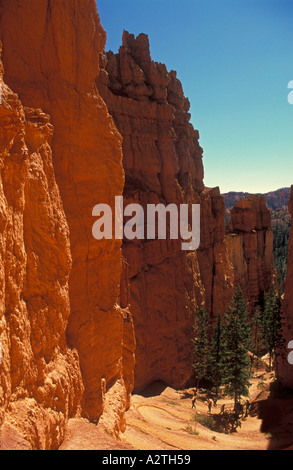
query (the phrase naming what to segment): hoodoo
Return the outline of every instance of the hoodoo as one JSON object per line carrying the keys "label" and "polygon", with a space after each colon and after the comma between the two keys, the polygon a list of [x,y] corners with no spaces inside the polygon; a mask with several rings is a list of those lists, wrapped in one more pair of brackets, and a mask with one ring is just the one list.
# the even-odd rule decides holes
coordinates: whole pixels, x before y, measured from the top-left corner
{"label": "hoodoo", "polygon": [[[263,199],[259,196],[245,203],[252,219],[252,225],[244,223],[245,227],[238,228],[237,217],[233,217],[232,236],[225,236],[225,204],[218,188],[205,188],[203,181],[202,149],[199,144],[199,134],[190,123],[189,100],[184,96],[182,86],[174,71],[168,72],[165,66],[151,60],[149,41],[147,35],[141,34],[137,37],[124,31],[121,46],[117,55],[110,52],[101,54],[100,62],[102,67],[97,82],[99,90],[123,138],[123,164],[125,171],[124,199],[129,203],[138,203],[144,207],[156,203],[181,205],[185,203],[200,204],[201,208],[200,248],[186,255],[177,242],[164,240],[144,241],[123,241],[123,254],[129,266],[130,304],[134,320],[136,341],[135,391],[141,390],[150,382],[160,379],[175,387],[180,387],[188,381],[192,373],[190,357],[192,331],[195,310],[204,303],[212,318],[225,310],[233,294],[235,285],[240,284],[245,291],[247,299],[257,303],[262,292],[270,286],[273,276],[272,231],[270,227],[270,214]],[[261,212],[263,216],[260,222],[255,222]],[[239,248],[239,258],[233,251]]]}
{"label": "hoodoo", "polygon": [[[96,421],[104,411],[105,426],[118,432],[123,422],[123,416],[133,385],[134,337],[130,312],[120,308],[120,282],[122,274],[121,241],[116,240],[97,243],[92,236],[92,208],[100,201],[113,206],[116,196],[122,195],[124,180],[122,161],[121,138],[103,100],[98,93],[95,81],[99,72],[99,52],[103,51],[106,35],[100,23],[95,0],[22,0],[1,0],[0,38],[3,44],[3,59],[5,70],[5,81],[19,96],[24,106],[41,109],[49,115],[54,130],[51,144],[55,177],[59,188],[66,219],[69,229],[66,242],[71,251],[72,265],[70,272],[68,267],[70,310],[67,314],[67,344],[78,351],[84,388],[82,403],[83,416]],[[43,258],[42,269],[49,273],[52,268],[50,255]],[[59,338],[58,324],[51,323],[50,327]],[[23,373],[20,364],[16,363],[19,373]],[[31,260],[37,272],[39,265]],[[46,323],[42,334],[46,337]],[[50,232],[44,230],[48,239]],[[11,273],[10,279],[17,275]]]}

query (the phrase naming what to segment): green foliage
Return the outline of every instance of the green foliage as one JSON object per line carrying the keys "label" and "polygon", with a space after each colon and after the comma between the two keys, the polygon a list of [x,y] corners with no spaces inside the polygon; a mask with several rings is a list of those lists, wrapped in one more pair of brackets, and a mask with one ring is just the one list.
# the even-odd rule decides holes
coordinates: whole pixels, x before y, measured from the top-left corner
{"label": "green foliage", "polygon": [[251,323],[252,343],[252,352],[256,358],[256,370],[258,370],[259,366],[259,357],[262,350],[263,350],[262,331],[261,327],[262,323],[262,312],[259,306],[257,306],[254,311]]}
{"label": "green foliage", "polygon": [[195,414],[194,417],[194,421],[211,430],[216,431],[217,429],[217,424],[215,419],[211,416]]}
{"label": "green foliage", "polygon": [[281,326],[282,328],[282,322],[281,305],[280,296],[277,295],[274,285],[272,285],[269,291],[265,293],[264,300],[264,311],[262,316],[261,327],[263,338],[263,342],[265,347],[269,354],[270,358],[270,369],[271,371],[272,361],[275,356],[276,358],[277,349],[282,347],[283,340]]}
{"label": "green foliage", "polygon": [[279,289],[282,286],[287,273],[288,257],[288,246],[289,242],[291,225],[290,220],[284,219],[286,220],[278,220],[278,221],[273,228],[274,240],[273,245],[274,257],[274,261],[275,267],[277,271],[278,285]]}
{"label": "green foliage", "polygon": [[199,432],[197,432],[196,428],[193,427],[189,425],[184,429],[191,435],[199,435]]}
{"label": "green foliage", "polygon": [[263,341],[264,346],[268,352],[270,356],[270,369],[271,371],[272,361],[280,338],[281,318],[281,314],[279,306],[277,301],[277,297],[274,285],[272,285],[269,291],[265,293],[264,298],[264,311],[262,317],[261,326]]}
{"label": "green foliage", "polygon": [[196,316],[196,324],[195,329],[196,339],[193,340],[195,361],[193,365],[195,370],[198,382],[205,380],[209,385],[212,392],[218,397],[220,387],[224,385],[226,393],[232,395],[235,399],[235,403],[239,400],[242,395],[247,396],[248,394],[250,373],[250,363],[249,350],[251,346],[250,330],[249,326],[249,315],[247,311],[247,304],[240,288],[236,288],[234,296],[228,311],[225,315],[224,320],[220,314],[218,316],[210,337],[208,334],[208,314],[204,309],[200,309]]}
{"label": "green foliage", "polygon": [[[224,433],[228,434],[236,430],[238,426],[238,420],[235,419],[235,415],[227,413],[223,415],[219,414],[213,416],[201,415],[197,414],[193,416],[194,421],[208,429],[220,433]],[[216,436],[213,436],[213,440],[216,440]]]}
{"label": "green foliage", "polygon": [[207,312],[202,307],[196,314],[194,329],[195,331],[195,338],[192,340],[194,345],[194,360],[193,367],[194,367],[197,379],[199,385],[200,381],[206,378],[208,369],[208,363],[209,345],[208,334],[209,318]]}
{"label": "green foliage", "polygon": [[255,355],[258,362],[258,357],[265,352],[270,352],[270,363],[280,352],[284,345],[284,340],[282,336],[281,295],[276,293],[275,288],[272,284],[270,291],[264,293],[263,310],[257,306],[250,321],[246,300],[239,286],[235,289],[234,296],[225,315],[219,314],[215,323],[209,332],[209,320],[207,312],[203,309],[198,310],[195,321],[195,339],[193,339],[194,349],[194,367],[197,380],[197,389],[200,383],[204,382],[215,397],[219,397],[219,390],[223,387],[226,394],[232,396],[236,405],[243,396],[248,396],[252,369],[251,352]]}
{"label": "green foliage", "polygon": [[226,346],[224,372],[224,381],[226,393],[234,397],[235,404],[238,402],[241,396],[249,396],[250,363],[249,351],[251,348],[251,332],[249,326],[249,315],[247,309],[247,304],[242,293],[241,289],[237,286],[233,298],[226,315],[225,340]]}
{"label": "green foliage", "polygon": [[209,360],[208,375],[207,377],[211,385],[212,392],[218,397],[219,389],[223,383],[225,370],[225,358],[226,352],[225,331],[225,326],[223,322],[222,315],[218,313],[217,322],[214,327],[210,343],[209,354]]}

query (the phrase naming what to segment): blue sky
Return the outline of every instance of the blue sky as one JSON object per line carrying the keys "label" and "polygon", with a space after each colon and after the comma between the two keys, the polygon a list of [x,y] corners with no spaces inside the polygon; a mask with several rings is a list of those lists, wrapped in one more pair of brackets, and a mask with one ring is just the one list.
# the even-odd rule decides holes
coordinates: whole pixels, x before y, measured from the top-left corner
{"label": "blue sky", "polygon": [[152,59],[167,64],[168,70],[176,70],[183,85],[184,92],[191,102],[192,125],[200,131],[200,143],[204,150],[205,184],[210,187],[219,186],[222,193],[230,191],[266,192],[293,184],[293,106],[288,103],[288,84],[293,78],[293,0],[97,0],[101,22],[107,33],[107,50],[117,51],[121,44],[123,28],[136,35],[142,32],[149,35]]}

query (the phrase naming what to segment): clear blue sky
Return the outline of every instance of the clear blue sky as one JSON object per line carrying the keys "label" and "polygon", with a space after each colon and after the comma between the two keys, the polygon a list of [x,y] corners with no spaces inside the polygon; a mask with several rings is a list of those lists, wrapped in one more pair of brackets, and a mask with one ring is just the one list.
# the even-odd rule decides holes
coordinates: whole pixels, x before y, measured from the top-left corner
{"label": "clear blue sky", "polygon": [[167,64],[168,70],[176,70],[183,85],[184,92],[191,102],[192,125],[200,131],[200,143],[204,150],[205,184],[210,187],[220,186],[221,192],[233,191],[266,192],[293,184],[293,106],[288,103],[288,84],[293,78],[293,0],[97,0],[101,22],[107,33],[107,49],[116,52],[120,46],[123,28],[136,35],[142,32],[149,35],[152,59]]}

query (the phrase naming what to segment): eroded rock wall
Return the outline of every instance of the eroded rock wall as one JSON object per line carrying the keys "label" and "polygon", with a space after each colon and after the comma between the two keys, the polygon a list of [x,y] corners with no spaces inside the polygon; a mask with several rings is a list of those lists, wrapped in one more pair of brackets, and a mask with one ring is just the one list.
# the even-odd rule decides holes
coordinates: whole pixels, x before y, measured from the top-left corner
{"label": "eroded rock wall", "polygon": [[[283,323],[285,342],[284,349],[280,352],[280,356],[278,360],[279,373],[282,384],[287,388],[293,389],[293,365],[289,363],[289,354],[290,352],[292,357],[292,347],[288,348],[289,343],[293,341],[293,231],[291,227],[291,235],[289,244],[288,259],[288,268],[286,280],[285,296],[283,304],[283,308],[284,324]],[[293,213],[293,185],[291,188],[291,195],[289,203],[289,209],[292,219]]]}
{"label": "eroded rock wall", "polygon": [[223,313],[232,297],[236,285],[240,284],[251,305],[259,301],[263,292],[269,288],[273,278],[273,242],[270,218],[264,199],[256,197],[233,209],[231,234],[225,236],[225,204],[218,188],[204,188],[203,179],[202,150],[199,144],[199,134],[190,123],[189,105],[175,72],[168,72],[165,65],[151,61],[148,37],[143,34],[135,37],[124,30],[122,41],[118,54],[103,53],[100,60],[102,68],[98,81],[98,87],[123,138],[123,165],[127,176],[124,192],[125,203],[140,203],[146,211],[147,204],[201,204],[201,242],[198,250],[188,253],[182,251],[179,243],[172,241],[124,241],[123,254],[129,265],[130,299],[131,310],[133,314],[137,341],[135,376],[135,390],[139,391],[149,382],[160,379],[175,387],[181,387],[192,373],[190,360],[192,331],[195,311],[201,305],[205,305],[212,320],[219,313]]}
{"label": "eroded rock wall", "polygon": [[178,207],[182,204],[201,204],[201,243],[199,251],[183,252],[180,241],[163,240],[123,241],[123,254],[129,266],[130,298],[131,311],[134,319],[137,346],[136,350],[135,391],[141,390],[149,383],[155,380],[163,380],[175,387],[183,386],[192,375],[192,338],[195,312],[199,306],[205,304],[209,311],[216,309],[222,310],[231,297],[233,288],[224,266],[228,266],[226,249],[224,241],[225,229],[224,223],[225,205],[218,188],[210,189],[204,187],[203,178],[202,150],[199,144],[199,134],[190,123],[189,102],[184,96],[182,86],[174,71],[168,72],[165,65],[151,61],[148,37],[144,33],[136,37],[124,31],[119,54],[103,53],[100,60],[102,67],[98,81],[98,87],[123,138],[123,164],[126,176],[124,192],[125,204],[140,203],[146,212],[148,204],[174,204]]}
{"label": "eroded rock wall", "polygon": [[0,376],[0,448],[37,448],[42,449],[55,448],[63,441],[67,419],[78,414],[83,387],[79,369],[79,361],[76,351],[69,349],[66,342],[66,329],[70,310],[68,280],[72,262],[69,241],[69,231],[59,191],[55,179],[50,145],[53,131],[49,116],[43,113],[40,109],[24,108],[17,95],[4,84],[2,63],[0,61],[0,81],[1,93],[0,116],[0,337],[1,353]]}
{"label": "eroded rock wall", "polygon": [[[109,431],[117,434],[124,426],[124,416],[133,386],[137,392],[154,380],[162,380],[174,387],[182,387],[192,375],[192,345],[194,314],[199,305],[205,305],[212,317],[225,310],[238,281],[249,286],[248,297],[254,300],[267,282],[270,240],[269,227],[249,227],[248,231],[234,218],[238,246],[231,246],[225,237],[225,205],[218,188],[205,188],[203,182],[202,150],[199,144],[199,135],[190,122],[189,105],[175,72],[168,72],[165,66],[151,61],[147,35],[135,37],[125,32],[119,54],[103,53],[105,38],[94,0],[0,0],[0,37],[4,45],[5,82],[19,95],[23,105],[17,104],[8,123],[6,110],[3,116],[3,155],[10,154],[12,160],[4,159],[3,212],[3,262],[1,266],[4,289],[13,293],[2,297],[1,341],[4,345],[2,421],[14,413],[10,404],[24,416],[17,427],[35,447],[54,448],[62,437],[67,418],[78,412],[80,401],[83,416],[100,423]],[[109,204],[114,209],[115,196],[123,195],[125,204],[138,203],[146,209],[147,204],[201,204],[201,245],[197,251],[183,252],[180,240],[127,241],[111,240],[97,241],[92,237],[93,207],[99,203]],[[43,418],[44,425],[41,431],[35,431],[34,405]],[[19,368],[23,361],[20,351],[25,355],[23,343],[28,345],[30,364]],[[268,252],[266,264],[260,263],[260,258]],[[7,322],[12,321],[12,342]],[[12,396],[10,389],[18,392]]]}
{"label": "eroded rock wall", "polygon": [[70,311],[67,332],[68,344],[78,350],[85,392],[82,403],[83,415],[96,421],[105,409],[104,424],[118,433],[125,408],[128,403],[133,380],[134,338],[130,312],[120,308],[120,283],[122,272],[121,241],[96,241],[92,235],[92,211],[95,204],[104,203],[114,208],[115,197],[122,194],[124,183],[124,172],[122,166],[121,138],[95,85],[95,80],[99,72],[99,54],[105,46],[105,33],[100,24],[95,0],[0,0],[0,32],[4,47],[3,54],[6,81],[19,95],[24,105],[39,108],[50,115],[54,130],[52,142],[54,169],[69,227],[72,264],[69,281]]}
{"label": "eroded rock wall", "polygon": [[266,205],[265,197],[252,195],[245,198],[236,203],[231,210],[230,234],[226,238],[226,244],[229,255],[228,256],[233,268],[233,285],[240,285],[251,308],[262,300],[262,296],[265,291],[268,291],[275,278],[273,251],[273,232],[271,226],[271,221],[270,212]]}

